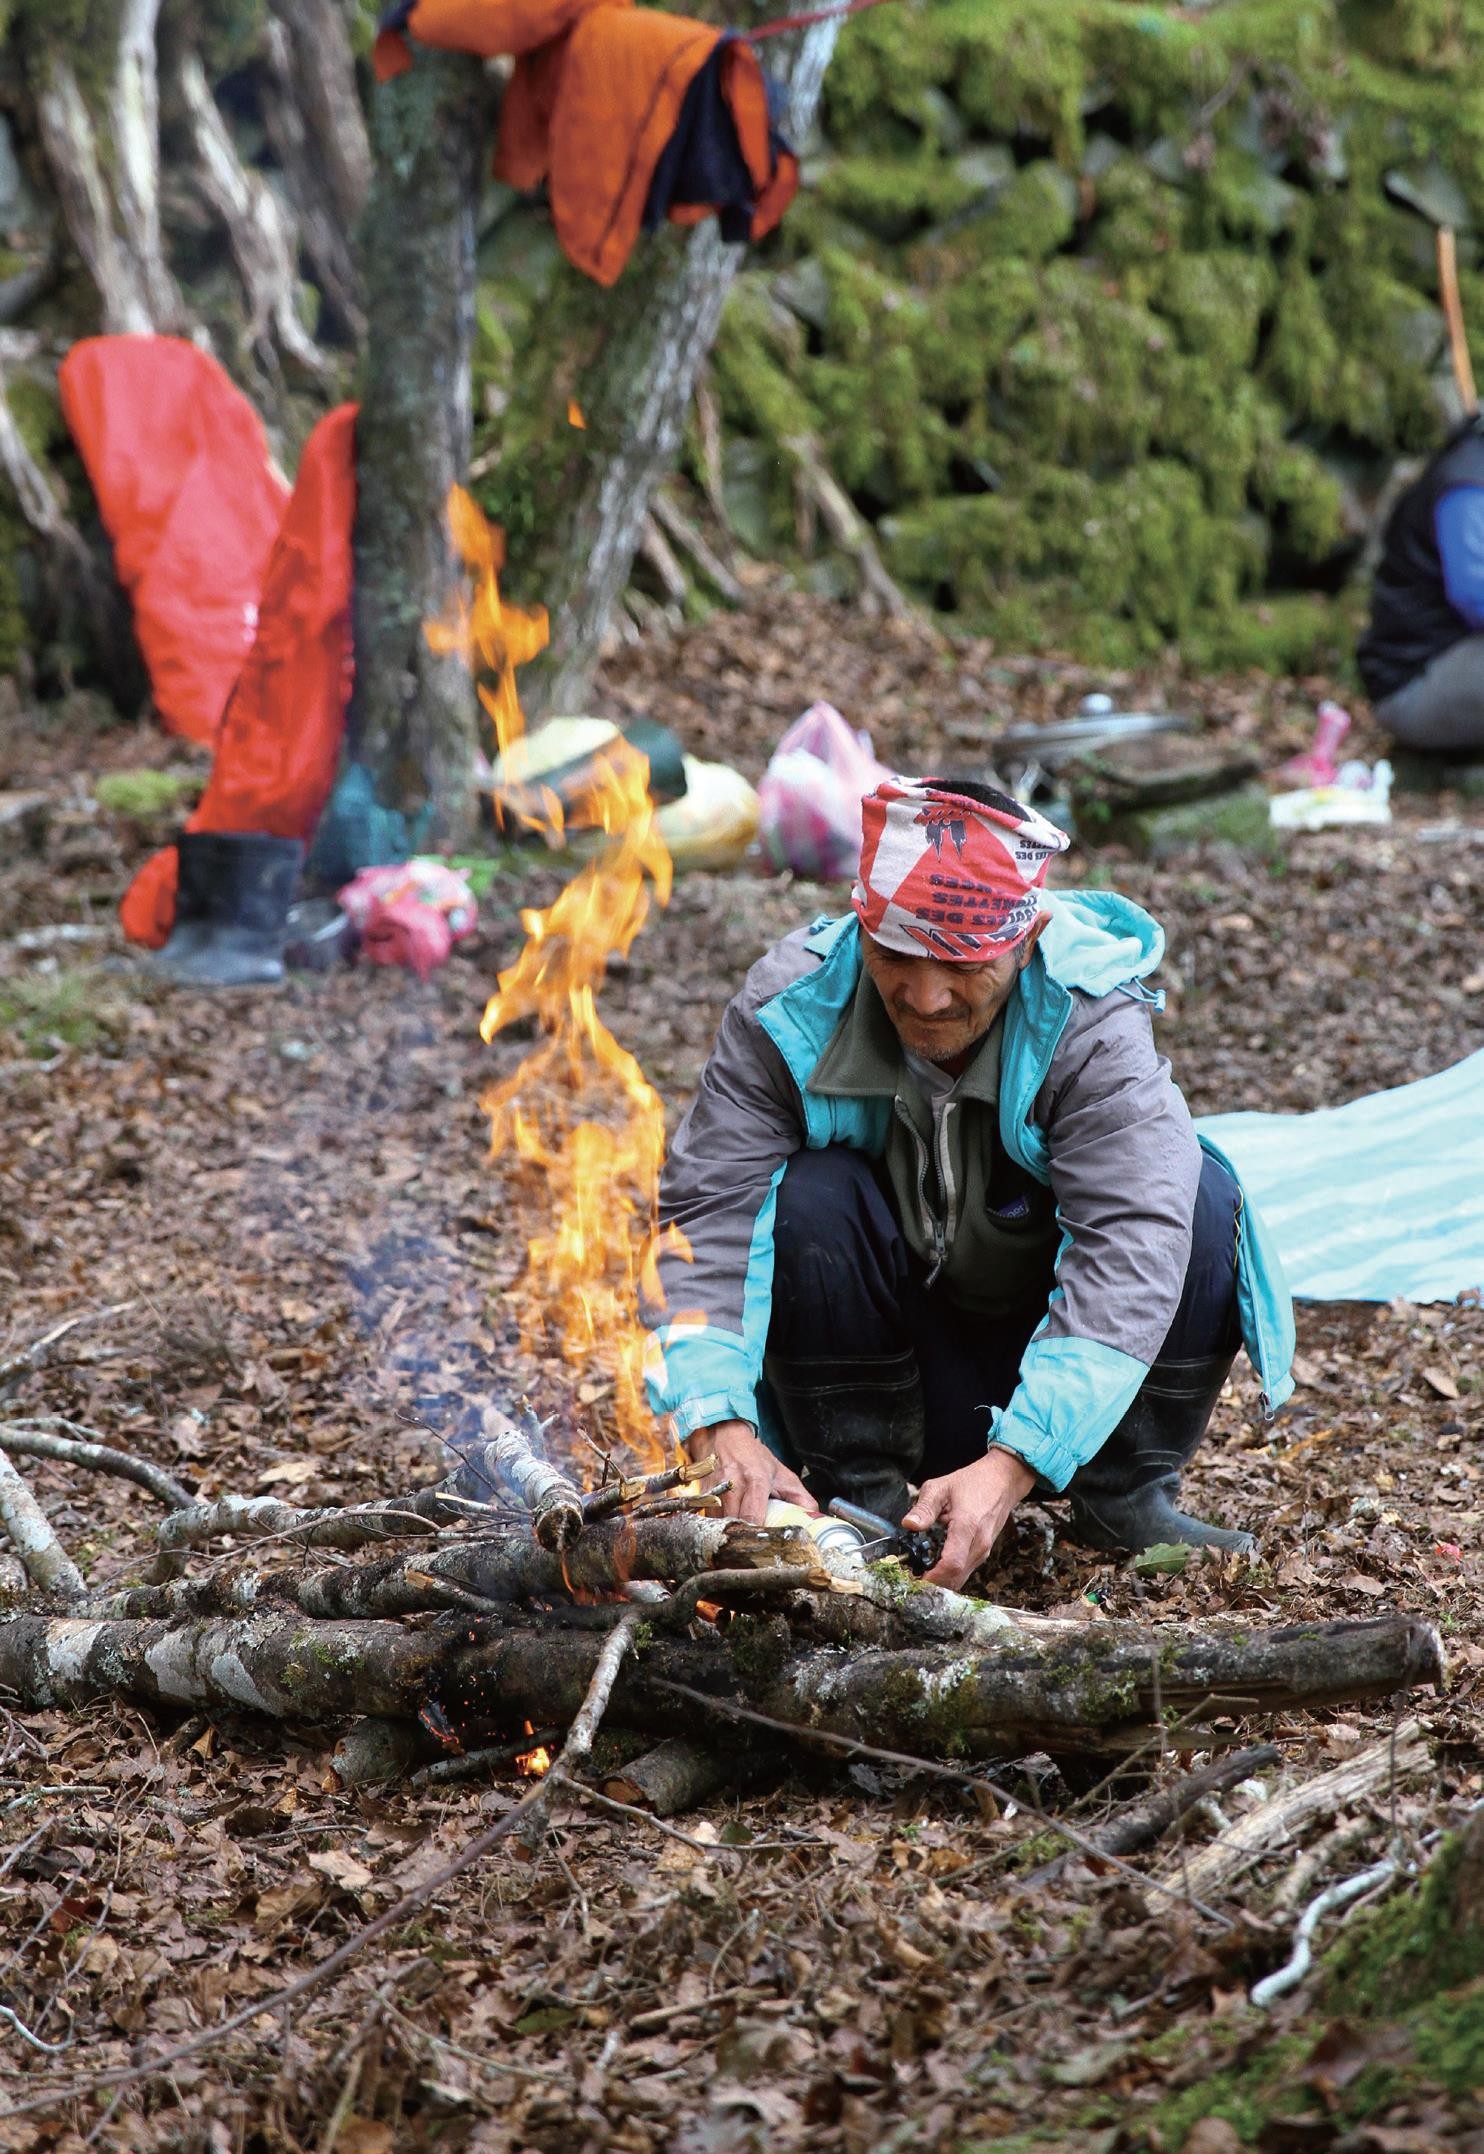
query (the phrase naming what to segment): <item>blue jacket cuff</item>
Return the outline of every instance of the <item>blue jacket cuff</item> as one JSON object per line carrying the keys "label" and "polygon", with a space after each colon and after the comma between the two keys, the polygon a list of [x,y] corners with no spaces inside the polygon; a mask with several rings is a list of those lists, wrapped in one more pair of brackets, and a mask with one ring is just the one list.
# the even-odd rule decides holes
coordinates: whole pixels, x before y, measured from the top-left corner
{"label": "blue jacket cuff", "polygon": [[1007,1407],[992,1409],[988,1443],[1012,1451],[1057,1492],[1064,1489],[1080,1467],[1095,1455],[1120,1421],[1148,1373],[1147,1365],[1119,1350],[1085,1339],[1062,1336],[1033,1339],[1022,1359],[1020,1382]]}

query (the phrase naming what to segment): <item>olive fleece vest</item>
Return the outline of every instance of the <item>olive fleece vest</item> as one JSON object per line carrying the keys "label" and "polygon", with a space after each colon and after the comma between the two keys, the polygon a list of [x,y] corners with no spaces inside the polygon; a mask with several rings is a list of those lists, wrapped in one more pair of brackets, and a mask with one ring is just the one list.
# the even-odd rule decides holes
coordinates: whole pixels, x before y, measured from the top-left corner
{"label": "olive fleece vest", "polygon": [[998,1097],[1003,1017],[998,1017],[951,1091],[936,1097],[913,1068],[873,982],[865,975],[811,1078],[811,1089],[825,1095],[891,1098],[892,1119],[882,1163],[896,1213],[912,1251],[927,1266],[929,1283],[944,1287],[955,1304],[972,1312],[996,1317],[1027,1303],[1043,1302],[1052,1283],[1059,1235],[1052,1192],[1009,1158],[999,1134]]}

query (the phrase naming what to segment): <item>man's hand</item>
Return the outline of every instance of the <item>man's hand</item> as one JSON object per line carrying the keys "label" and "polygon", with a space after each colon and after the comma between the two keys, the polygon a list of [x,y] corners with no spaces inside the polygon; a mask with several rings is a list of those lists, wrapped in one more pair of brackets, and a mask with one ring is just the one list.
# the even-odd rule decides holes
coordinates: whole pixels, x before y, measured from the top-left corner
{"label": "man's hand", "polygon": [[924,1483],[914,1504],[902,1521],[904,1528],[917,1531],[940,1523],[947,1530],[940,1561],[925,1575],[926,1581],[957,1590],[988,1556],[1014,1507],[1034,1487],[1035,1475],[1014,1453],[992,1447],[983,1458],[952,1474]]}
{"label": "man's hand", "polygon": [[717,1470],[706,1478],[703,1487],[717,1480],[729,1480],[731,1485],[722,1498],[724,1515],[762,1524],[770,1497],[798,1505],[813,1516],[819,1509],[799,1478],[769,1451],[749,1424],[735,1419],[692,1432],[686,1449],[693,1460],[714,1456]]}

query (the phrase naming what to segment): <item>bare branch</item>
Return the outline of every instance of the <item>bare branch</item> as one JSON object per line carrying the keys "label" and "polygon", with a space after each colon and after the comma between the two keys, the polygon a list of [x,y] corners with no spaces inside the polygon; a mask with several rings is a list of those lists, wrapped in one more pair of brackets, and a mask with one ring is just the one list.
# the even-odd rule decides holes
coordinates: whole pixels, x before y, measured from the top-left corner
{"label": "bare branch", "polygon": [[87,1590],[84,1579],[60,1544],[35,1495],[4,1452],[0,1450],[0,1525],[5,1529],[31,1580],[41,1591],[74,1603],[84,1598]]}
{"label": "bare branch", "polygon": [[[148,1461],[106,1444],[98,1433],[58,1416],[35,1416],[0,1424],[0,1440],[13,1453],[50,1459],[117,1476],[135,1483],[171,1506],[190,1505],[192,1493],[167,1472]],[[68,1436],[52,1434],[53,1429],[69,1430]]]}

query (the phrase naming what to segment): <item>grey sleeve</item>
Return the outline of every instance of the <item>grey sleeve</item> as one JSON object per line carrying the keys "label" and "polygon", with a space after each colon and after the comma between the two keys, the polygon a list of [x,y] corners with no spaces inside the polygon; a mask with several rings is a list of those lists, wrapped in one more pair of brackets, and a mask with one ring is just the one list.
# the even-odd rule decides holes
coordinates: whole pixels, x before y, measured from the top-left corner
{"label": "grey sleeve", "polygon": [[[727,1007],[692,1103],[669,1146],[660,1188],[660,1224],[683,1234],[690,1251],[689,1261],[669,1251],[660,1258],[660,1277],[669,1319],[682,1312],[701,1312],[709,1325],[741,1335],[749,1328],[744,1322],[750,1273],[755,1292],[771,1280],[771,1240],[765,1251],[754,1246],[760,1222],[769,1227],[774,1181],[789,1157],[805,1145],[805,1129],[799,1096],[779,1052],[757,1021],[758,1006],[810,963],[791,938],[754,966],[742,991]],[[646,1312],[651,1324],[659,1312]]]}
{"label": "grey sleeve", "polygon": [[1179,1305],[1189,1256],[1202,1157],[1187,1106],[1154,1042],[1148,1006],[1135,998],[1116,992],[1096,999],[1074,994],[1074,1009],[1038,1096],[1034,1113],[1048,1140],[1051,1185],[1063,1227],[1070,1238],[1061,1258],[1047,1334],[1090,1339],[1152,1364]]}

